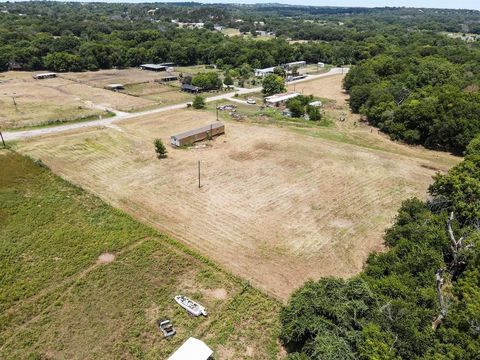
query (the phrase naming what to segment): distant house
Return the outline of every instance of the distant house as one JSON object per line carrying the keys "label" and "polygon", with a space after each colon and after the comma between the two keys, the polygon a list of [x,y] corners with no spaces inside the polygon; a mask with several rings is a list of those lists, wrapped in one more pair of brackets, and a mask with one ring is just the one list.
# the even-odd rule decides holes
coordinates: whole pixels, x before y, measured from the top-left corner
{"label": "distant house", "polygon": [[106,89],[114,91],[122,90],[124,89],[124,85],[122,84],[109,84],[105,86]]}
{"label": "distant house", "polygon": [[259,69],[255,69],[255,76],[258,77],[264,77],[270,74],[274,73],[274,67],[268,67],[270,68]]}
{"label": "distant house", "polygon": [[225,133],[225,125],[219,122],[216,122],[209,125],[188,131],[175,135],[171,136],[171,144],[175,146],[179,147],[187,145],[223,134]]}
{"label": "distant house", "polygon": [[288,70],[295,66],[300,67],[302,67],[306,66],[306,61],[297,61],[295,62],[291,62],[284,64],[283,65],[284,68]]}
{"label": "distant house", "polygon": [[167,360],[209,360],[213,354],[213,351],[202,341],[192,337],[191,337],[181,345]]}
{"label": "distant house", "polygon": [[42,79],[54,78],[57,77],[57,73],[51,72],[46,73],[34,74],[33,77],[35,79],[41,80]]}
{"label": "distant house", "polygon": [[282,93],[273,95],[265,98],[265,103],[269,106],[275,106],[275,107],[285,103],[288,100],[296,97],[300,95],[299,93],[295,92],[289,92],[285,93]]}
{"label": "distant house", "polygon": [[165,71],[167,70],[167,66],[162,64],[143,64],[139,66],[142,70],[157,71]]}
{"label": "distant house", "polygon": [[199,87],[189,84],[182,84],[181,86],[181,90],[186,92],[193,93],[197,93],[202,91],[202,89],[203,88]]}

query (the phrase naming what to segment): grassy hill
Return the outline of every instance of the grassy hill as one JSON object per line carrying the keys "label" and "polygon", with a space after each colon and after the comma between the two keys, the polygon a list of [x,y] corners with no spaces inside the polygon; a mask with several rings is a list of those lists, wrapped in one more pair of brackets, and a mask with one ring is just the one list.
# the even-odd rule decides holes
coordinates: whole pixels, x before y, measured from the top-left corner
{"label": "grassy hill", "polygon": [[[223,359],[260,359],[276,358],[280,349],[277,343],[279,303],[220,269],[214,264],[167,237],[138,222],[88,193],[64,181],[39,164],[9,151],[0,151],[0,259],[2,266],[0,272],[0,358],[151,358],[164,359],[191,335],[203,340],[214,349],[217,357]],[[208,318],[191,318],[172,300],[175,294],[185,294],[204,304],[209,312]],[[163,339],[156,326],[155,320],[170,318],[177,329],[177,335],[169,340]]]}

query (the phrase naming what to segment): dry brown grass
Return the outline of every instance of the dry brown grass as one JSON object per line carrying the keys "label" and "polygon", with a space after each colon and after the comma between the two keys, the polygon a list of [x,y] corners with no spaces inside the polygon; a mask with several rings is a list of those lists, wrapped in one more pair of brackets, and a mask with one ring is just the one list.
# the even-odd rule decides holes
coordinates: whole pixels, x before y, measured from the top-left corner
{"label": "dry brown grass", "polygon": [[[182,110],[173,112],[133,119],[118,124],[118,129],[95,129],[82,133],[61,134],[55,137],[31,140],[18,145],[20,151],[42,160],[63,177],[84,187],[142,220],[170,234],[263,289],[284,299],[307,279],[330,275],[349,276],[358,272],[370,252],[382,249],[382,234],[391,222],[402,200],[415,195],[423,198],[435,169],[445,170],[458,160],[448,155],[395,144],[364,127],[355,128],[350,121],[333,129],[307,129],[304,133],[274,126],[227,122],[226,133],[201,149],[169,149],[168,159],[158,160],[154,154],[153,139],[159,137],[168,143],[170,135],[214,121],[214,113]],[[197,188],[197,160],[202,162],[202,189]],[[326,87],[314,90],[322,94],[330,90]],[[337,139],[333,132],[344,134]]]}
{"label": "dry brown grass", "polygon": [[[14,128],[39,125],[58,120],[67,121],[75,120],[79,118],[102,114],[104,112],[98,109],[98,105],[125,111],[140,109],[157,105],[154,101],[126,95],[76,82],[65,78],[62,73],[59,78],[40,80],[33,79],[31,72],[8,72],[0,75],[0,128]],[[13,104],[12,95],[16,99],[17,106]],[[86,73],[78,73],[79,76]]]}

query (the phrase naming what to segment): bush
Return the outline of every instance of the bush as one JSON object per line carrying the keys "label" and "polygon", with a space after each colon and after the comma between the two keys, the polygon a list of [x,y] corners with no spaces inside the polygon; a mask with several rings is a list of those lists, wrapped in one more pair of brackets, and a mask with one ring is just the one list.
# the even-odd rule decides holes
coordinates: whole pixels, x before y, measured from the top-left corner
{"label": "bush", "polygon": [[201,109],[205,108],[206,102],[205,104],[205,99],[200,95],[196,95],[194,99],[192,104],[193,108],[197,109]]}
{"label": "bush", "polygon": [[309,117],[310,120],[315,121],[320,121],[322,117],[320,111],[318,107],[309,105],[308,107],[307,105],[307,113]]}
{"label": "bush", "polygon": [[155,151],[157,154],[158,158],[163,158],[167,157],[167,152],[166,148],[161,139],[158,138],[154,140]]}

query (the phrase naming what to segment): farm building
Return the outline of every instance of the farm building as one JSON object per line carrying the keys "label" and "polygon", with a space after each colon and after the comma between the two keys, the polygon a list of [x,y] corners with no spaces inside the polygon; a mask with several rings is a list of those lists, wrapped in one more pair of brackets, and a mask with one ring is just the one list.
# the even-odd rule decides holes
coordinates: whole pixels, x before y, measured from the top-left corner
{"label": "farm building", "polygon": [[306,66],[306,61],[298,61],[294,62],[291,62],[284,64],[283,65],[284,68],[289,69],[290,69],[295,66],[299,67],[303,67]]}
{"label": "farm building", "polygon": [[181,86],[181,90],[186,92],[193,93],[197,93],[202,91],[202,89],[203,88],[199,87],[189,84],[182,84]]}
{"label": "farm building", "polygon": [[255,69],[255,76],[259,77],[263,77],[274,72],[274,67],[268,67],[270,68],[259,69]]}
{"label": "farm building", "polygon": [[162,64],[144,64],[140,65],[140,67],[142,70],[156,71],[167,71],[167,66]]}
{"label": "farm building", "polygon": [[33,77],[35,79],[44,79],[53,78],[57,77],[57,73],[51,72],[47,73],[34,74]]}
{"label": "farm building", "polygon": [[178,80],[178,77],[173,75],[169,76],[166,76],[158,80],[156,80],[154,81],[161,82],[167,82],[174,81]]}
{"label": "farm building", "polygon": [[172,67],[176,64],[172,62],[166,62],[164,63],[160,63],[159,65],[167,67]]}
{"label": "farm building", "polygon": [[206,360],[210,359],[214,352],[202,341],[192,337],[191,337],[181,345],[167,360]]}
{"label": "farm building", "polygon": [[216,122],[209,125],[199,128],[188,131],[175,135],[171,136],[171,144],[175,146],[179,147],[187,145],[223,134],[225,133],[225,125],[219,122]]}
{"label": "farm building", "polygon": [[122,90],[124,89],[124,85],[122,84],[109,84],[105,86],[106,89],[114,91]]}
{"label": "farm building", "polygon": [[294,98],[300,95],[299,93],[295,92],[288,92],[286,93],[276,94],[265,98],[265,103],[269,106],[278,106],[284,103],[288,100],[292,98]]}

